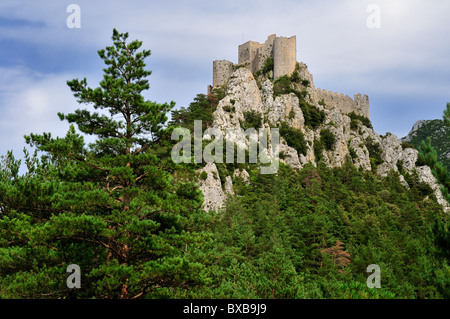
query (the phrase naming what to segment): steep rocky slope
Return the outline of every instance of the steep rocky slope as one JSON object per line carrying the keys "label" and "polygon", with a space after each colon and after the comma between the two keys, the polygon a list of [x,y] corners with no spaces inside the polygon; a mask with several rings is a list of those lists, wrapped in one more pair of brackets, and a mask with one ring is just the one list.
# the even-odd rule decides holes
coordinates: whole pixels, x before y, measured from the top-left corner
{"label": "steep rocky slope", "polygon": [[[351,160],[356,167],[374,171],[381,176],[385,176],[392,170],[398,173],[404,187],[409,188],[404,175],[417,173],[419,180],[425,182],[432,188],[437,199],[447,212],[450,206],[444,199],[435,178],[428,167],[415,167],[418,151],[411,148],[402,148],[401,141],[394,135],[389,133],[384,136],[377,134],[372,128],[370,122],[343,112],[338,105],[329,105],[318,99],[312,76],[304,63],[300,63],[297,68],[300,79],[290,84],[294,88],[292,92],[280,90],[279,83],[274,82],[269,75],[255,74],[245,68],[237,68],[232,74],[225,88],[225,95],[220,101],[214,113],[214,126],[222,131],[226,139],[231,139],[244,148],[248,148],[249,142],[241,136],[227,135],[227,129],[236,129],[242,127],[250,113],[260,117],[260,127],[279,127],[284,123],[300,132],[305,143],[305,149],[300,151],[287,143],[282,133],[279,147],[280,161],[296,169],[301,169],[308,161],[315,165],[322,159],[329,167],[340,167],[347,160]],[[231,193],[234,176],[227,177],[227,183],[220,183],[220,177],[211,173],[217,170],[212,162],[202,169],[208,172],[208,179],[202,182],[202,190],[206,199],[204,208],[216,210],[223,206],[226,193],[225,188]],[[319,125],[312,125],[306,122],[305,117],[308,104],[316,111],[325,115]],[[332,133],[334,144],[326,149],[320,143],[324,130]],[[210,180],[215,175],[219,182]]]}
{"label": "steep rocky slope", "polygon": [[428,137],[432,138],[431,139],[431,145],[436,149],[439,159],[448,169],[450,172],[450,128],[444,125],[443,120],[438,119],[434,120],[421,120],[416,122],[407,136],[400,140],[408,142],[412,144],[417,147],[419,147],[420,143]]}

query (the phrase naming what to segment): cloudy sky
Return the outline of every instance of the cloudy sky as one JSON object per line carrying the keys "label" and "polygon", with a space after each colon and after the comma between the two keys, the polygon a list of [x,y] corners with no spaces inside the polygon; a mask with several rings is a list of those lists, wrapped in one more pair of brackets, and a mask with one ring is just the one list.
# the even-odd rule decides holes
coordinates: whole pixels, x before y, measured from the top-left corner
{"label": "cloudy sky", "polygon": [[[187,106],[197,93],[205,93],[208,84],[212,84],[212,61],[218,59],[226,59],[237,63],[237,45],[250,40],[264,42],[270,33],[288,37],[297,35],[297,60],[306,63],[314,78],[315,86],[353,96],[357,93],[369,94],[371,119],[378,134],[391,132],[400,137],[405,136],[417,120],[441,118],[446,102],[450,102],[450,0],[350,0],[346,1],[328,0],[292,0],[186,1],[178,0],[80,1],[0,0],[0,155],[11,149],[19,158],[25,145],[23,135],[31,133],[51,132],[62,137],[68,129],[68,123],[59,121],[57,112],[69,113],[79,107],[66,84],[67,80],[86,77],[90,86],[96,87],[101,79],[103,64],[97,54],[98,50],[110,45],[113,27],[130,34],[130,40],[138,39],[143,41],[143,48],[153,51],[146,64],[153,72],[146,98],[158,102],[176,101],[177,107]],[[71,3],[80,7],[80,28],[69,28],[66,21],[72,13],[66,10]]]}

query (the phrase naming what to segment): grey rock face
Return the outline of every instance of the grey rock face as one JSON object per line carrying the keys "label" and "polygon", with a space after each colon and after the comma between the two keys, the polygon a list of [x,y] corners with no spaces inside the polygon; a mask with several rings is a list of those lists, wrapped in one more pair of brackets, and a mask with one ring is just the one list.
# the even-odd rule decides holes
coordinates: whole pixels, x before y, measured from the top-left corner
{"label": "grey rock face", "polygon": [[198,169],[198,173],[206,172],[208,177],[204,180],[199,179],[199,187],[203,194],[204,200],[203,205],[203,209],[207,211],[219,211],[224,206],[226,195],[222,188],[219,174],[216,165],[213,163],[207,163],[205,167],[199,170]]}
{"label": "grey rock face", "polygon": [[233,177],[236,178],[242,178],[242,179],[244,182],[249,183],[249,180],[250,176],[248,172],[244,169],[240,170],[239,169],[235,169],[235,171],[233,173]]}
{"label": "grey rock face", "polygon": [[229,194],[234,195],[233,186],[233,184],[231,176],[227,176],[225,180],[225,193]]}
{"label": "grey rock face", "polygon": [[415,149],[409,148],[405,148],[407,149],[404,149],[401,155],[401,159],[403,163],[403,167],[407,172],[411,173],[414,169],[416,167],[416,163],[418,156],[418,151]]}
{"label": "grey rock face", "polygon": [[[220,101],[214,114],[213,127],[220,129],[224,134],[226,140],[232,141],[244,149],[248,149],[246,138],[238,133],[227,133],[227,129],[238,129],[245,120],[245,113],[252,111],[261,115],[262,128],[279,127],[280,123],[285,122],[303,133],[307,144],[306,154],[300,154],[281,137],[278,151],[284,156],[279,160],[295,169],[300,169],[308,162],[317,165],[316,157],[314,153],[314,145],[320,138],[322,129],[326,128],[335,136],[335,142],[332,149],[323,151],[322,158],[328,167],[340,167],[350,158],[355,166],[367,170],[372,169],[367,142],[371,140],[380,147],[382,163],[378,165],[377,172],[380,176],[387,176],[391,170],[398,172],[398,166],[401,162],[404,170],[411,174],[416,170],[421,180],[431,186],[439,202],[447,212],[450,208],[442,195],[437,182],[428,167],[416,167],[416,163],[418,154],[417,150],[409,148],[403,149],[400,140],[394,135],[389,133],[384,136],[379,136],[374,130],[359,123],[357,128],[351,127],[351,120],[345,111],[347,105],[339,105],[341,100],[357,104],[360,109],[359,113],[368,115],[368,96],[357,95],[354,100],[347,97],[315,88],[312,75],[308,71],[305,64],[299,63],[299,73],[303,80],[308,80],[310,84],[308,88],[307,101],[325,112],[325,121],[320,127],[313,129],[305,125],[305,119],[297,96],[292,93],[273,97],[273,82],[267,79],[263,80],[259,86],[251,71],[246,68],[239,68],[232,73],[227,83],[226,96]],[[208,164],[204,169],[208,174],[208,179],[199,183],[205,198],[205,208],[218,211],[223,205],[227,194],[234,194],[232,179],[229,175],[225,182],[225,191],[223,190],[217,173],[217,179],[213,179],[212,173],[217,171],[215,164]],[[317,100],[326,95],[334,100],[325,107],[319,105]],[[248,182],[248,172],[235,170],[233,178],[241,177]],[[406,188],[410,188],[404,177],[400,175],[400,181]],[[427,121],[419,121],[413,126],[413,131],[422,125]]]}
{"label": "grey rock face", "polygon": [[417,167],[416,170],[418,174],[419,178],[420,181],[424,182],[429,185],[433,190],[437,200],[439,204],[443,206],[445,212],[450,212],[450,207],[449,203],[445,200],[442,193],[440,189],[440,187],[432,173],[430,167],[426,166],[421,166],[423,167]]}
{"label": "grey rock face", "polygon": [[411,130],[406,137],[402,138],[402,141],[410,142],[412,139],[416,134],[418,129],[428,122],[427,120],[418,120],[413,126]]}

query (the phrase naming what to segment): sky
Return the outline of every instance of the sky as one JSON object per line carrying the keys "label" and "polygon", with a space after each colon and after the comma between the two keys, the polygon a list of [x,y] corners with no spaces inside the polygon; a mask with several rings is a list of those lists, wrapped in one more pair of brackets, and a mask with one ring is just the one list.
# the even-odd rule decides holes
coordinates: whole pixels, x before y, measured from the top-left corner
{"label": "sky", "polygon": [[[214,60],[226,59],[237,63],[238,45],[250,40],[264,42],[270,34],[287,37],[297,35],[297,61],[306,63],[314,78],[315,87],[350,95],[360,93],[369,95],[371,118],[375,131],[380,134],[391,132],[400,138],[406,135],[417,120],[441,118],[446,103],[450,101],[450,1],[446,0],[296,0],[184,1],[180,0],[150,1],[139,0],[117,1],[81,1],[1,0],[0,5],[0,156],[11,150],[20,159],[25,143],[24,136],[33,133],[51,132],[53,136],[64,136],[70,125],[59,120],[57,112],[68,113],[87,106],[77,104],[66,82],[75,78],[86,78],[90,87],[96,87],[102,78],[104,65],[96,52],[111,44],[112,29],[129,33],[129,40],[142,40],[144,48],[153,52],[147,60],[147,66],[152,72],[149,91],[145,92],[145,98],[160,103],[176,101],[176,108],[188,105],[198,93],[206,93],[207,86],[212,83],[212,64]],[[72,3],[79,7],[79,20],[73,20],[75,11],[67,10]],[[79,21],[79,27],[73,27],[73,21]]]}

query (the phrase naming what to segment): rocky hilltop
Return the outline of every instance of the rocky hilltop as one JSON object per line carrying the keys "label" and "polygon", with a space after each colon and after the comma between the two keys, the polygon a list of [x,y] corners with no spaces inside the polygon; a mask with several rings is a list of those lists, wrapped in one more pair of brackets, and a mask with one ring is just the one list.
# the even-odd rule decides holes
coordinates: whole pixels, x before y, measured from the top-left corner
{"label": "rocky hilltop", "polygon": [[[273,79],[273,63],[269,54],[266,63],[260,63],[258,69],[244,64],[232,65],[226,78],[219,86],[209,88],[210,92],[221,90],[222,96],[213,115],[213,126],[221,130],[226,138],[233,140],[238,144],[241,140],[234,136],[226,135],[226,129],[245,128],[252,123],[264,128],[280,127],[280,134],[279,157],[281,162],[296,169],[302,169],[308,162],[316,166],[320,160],[330,167],[339,167],[349,160],[358,168],[375,172],[382,177],[392,171],[396,172],[405,188],[409,188],[405,175],[415,175],[432,188],[439,203],[443,206],[445,211],[450,211],[450,207],[443,197],[438,184],[429,167],[416,167],[418,151],[412,148],[403,148],[400,139],[389,133],[383,136],[376,133],[373,129],[369,119],[369,104],[367,95],[356,94],[354,98],[324,90],[315,88],[313,77],[304,62],[297,62],[292,73]],[[249,176],[245,170],[236,170],[232,176],[227,176],[225,183],[218,180],[217,168],[214,163],[210,163],[201,170],[209,174],[207,178],[198,182],[205,198],[204,204],[205,209],[218,210],[223,207],[227,193],[233,194],[233,180],[239,176]],[[241,147],[248,148],[248,142]]]}
{"label": "rocky hilltop", "polygon": [[412,144],[416,147],[419,147],[420,143],[428,137],[430,137],[431,141],[431,145],[436,149],[438,156],[439,161],[443,163],[447,168],[450,172],[450,128],[445,125],[444,124],[443,120],[437,119],[433,120],[420,120],[415,123],[407,136],[400,140],[408,142]]}

